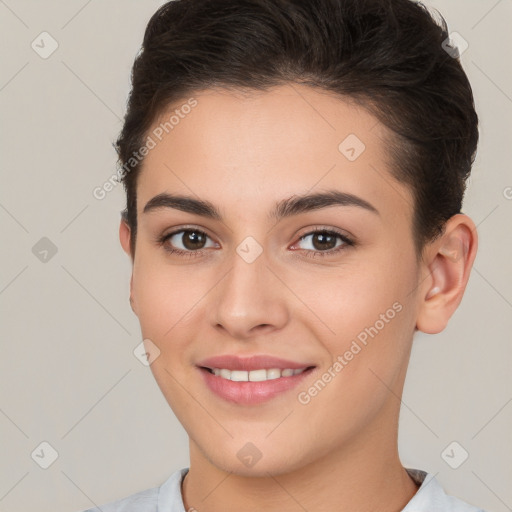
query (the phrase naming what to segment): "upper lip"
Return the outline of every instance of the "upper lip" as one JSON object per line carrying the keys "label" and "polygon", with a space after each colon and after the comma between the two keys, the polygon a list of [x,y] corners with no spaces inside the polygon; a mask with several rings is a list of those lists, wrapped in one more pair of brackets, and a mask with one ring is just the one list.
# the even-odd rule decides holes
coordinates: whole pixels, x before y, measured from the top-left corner
{"label": "upper lip", "polygon": [[230,354],[207,358],[199,362],[197,366],[209,368],[211,369],[216,368],[234,370],[244,370],[248,371],[260,369],[300,369],[309,367],[314,365],[307,363],[302,363],[283,359],[268,355],[255,355],[246,357]]}

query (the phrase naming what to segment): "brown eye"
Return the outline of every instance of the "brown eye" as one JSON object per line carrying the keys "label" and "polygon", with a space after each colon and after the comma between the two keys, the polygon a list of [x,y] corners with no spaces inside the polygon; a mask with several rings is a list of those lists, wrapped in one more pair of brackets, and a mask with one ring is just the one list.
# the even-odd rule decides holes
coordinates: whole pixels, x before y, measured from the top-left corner
{"label": "brown eye", "polygon": [[[353,241],[345,235],[331,229],[315,229],[315,230],[300,237],[300,242],[296,245],[303,250],[306,257],[313,258],[333,255],[351,246],[355,245]],[[303,242],[307,242],[302,244],[302,249],[299,245]]]}
{"label": "brown eye", "polygon": [[181,234],[181,239],[183,244],[186,249],[193,250],[202,249],[206,241],[206,235],[203,233],[195,231],[184,231],[182,235]]}
{"label": "brown eye", "polygon": [[327,250],[335,248],[338,236],[330,234],[323,232],[325,233],[315,233],[312,238],[312,244],[316,250]]}
{"label": "brown eye", "polygon": [[336,232],[324,230],[318,230],[301,237],[300,241],[305,243],[302,249],[327,252],[343,245],[350,245],[350,241],[344,236]]}
{"label": "brown eye", "polygon": [[207,234],[202,231],[194,229],[183,229],[166,235],[165,235],[161,241],[170,251],[185,252],[192,252],[199,251],[208,247],[216,247],[213,242],[207,245],[209,238]]}

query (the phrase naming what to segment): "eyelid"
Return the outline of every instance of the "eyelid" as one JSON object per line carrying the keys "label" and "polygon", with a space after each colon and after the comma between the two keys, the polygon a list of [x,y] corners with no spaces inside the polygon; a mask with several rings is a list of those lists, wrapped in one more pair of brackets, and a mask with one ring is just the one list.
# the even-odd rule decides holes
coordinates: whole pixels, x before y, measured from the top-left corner
{"label": "eyelid", "polygon": [[350,233],[346,230],[332,226],[326,225],[315,225],[301,229],[302,234],[296,235],[299,239],[310,234],[318,232],[332,232],[351,240],[351,241],[355,241],[355,237]]}
{"label": "eyelid", "polygon": [[323,256],[333,255],[347,247],[356,245],[355,238],[338,228],[327,226],[318,226],[306,228],[303,233],[304,234],[298,235],[298,240],[291,247],[298,245],[304,239],[317,233],[327,233],[335,236],[341,240],[342,244],[334,247],[334,248],[322,251],[309,249],[301,249],[307,253],[317,253]]}
{"label": "eyelid", "polygon": [[[323,232],[327,231],[336,233],[354,241],[355,237],[349,232],[333,226],[325,225],[316,225],[300,229],[304,233],[295,235],[299,239],[309,234],[316,232]],[[158,239],[176,234],[182,231],[197,231],[204,234],[213,239],[206,228],[191,224],[188,224],[180,226],[174,228],[170,231],[157,236]]]}
{"label": "eyelid", "polygon": [[[321,257],[337,254],[341,250],[347,247],[356,245],[354,237],[339,229],[329,226],[318,226],[304,228],[303,234],[296,236],[297,240],[292,246],[298,243],[308,236],[313,235],[318,232],[323,233],[327,232],[336,235],[341,239],[343,243],[334,248],[322,251],[307,249],[298,249],[307,253],[311,253],[309,257],[316,257],[317,253]],[[168,232],[156,237],[156,242],[160,245],[164,246],[164,250],[170,253],[179,254],[187,256],[200,256],[210,248],[204,248],[196,250],[186,250],[175,248],[169,248],[165,247],[165,243],[173,236],[183,232],[194,231],[203,234],[208,238],[218,245],[205,229],[195,225],[184,225],[175,228]]]}
{"label": "eyelid", "polygon": [[[175,235],[185,232],[191,231],[199,233],[204,235],[218,245],[218,242],[215,242],[214,238],[209,234],[207,230],[201,227],[193,225],[185,225],[176,227],[167,232],[165,232],[161,235],[156,235],[155,242],[160,245],[165,246],[166,242]],[[199,249],[195,251],[189,250],[175,249],[171,250],[164,247],[168,252],[185,253],[190,253],[199,254],[206,249]]]}
{"label": "eyelid", "polygon": [[160,240],[164,238],[168,238],[183,231],[193,231],[201,233],[207,235],[211,239],[215,238],[211,236],[206,228],[200,227],[196,225],[184,225],[178,226],[173,228],[168,231],[164,231],[161,235],[157,235],[156,240]]}

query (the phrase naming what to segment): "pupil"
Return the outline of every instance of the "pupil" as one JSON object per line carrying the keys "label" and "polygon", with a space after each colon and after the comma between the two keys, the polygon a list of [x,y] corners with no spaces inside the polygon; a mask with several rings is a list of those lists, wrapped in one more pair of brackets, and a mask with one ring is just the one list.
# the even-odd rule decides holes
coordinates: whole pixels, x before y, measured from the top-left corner
{"label": "pupil", "polygon": [[188,249],[199,249],[203,246],[205,241],[202,233],[194,232],[195,231],[190,231],[185,234],[183,238],[183,242],[184,246]]}
{"label": "pupil", "polygon": [[316,249],[330,249],[335,247],[336,237],[332,235],[323,233],[316,233],[313,238],[313,244]]}

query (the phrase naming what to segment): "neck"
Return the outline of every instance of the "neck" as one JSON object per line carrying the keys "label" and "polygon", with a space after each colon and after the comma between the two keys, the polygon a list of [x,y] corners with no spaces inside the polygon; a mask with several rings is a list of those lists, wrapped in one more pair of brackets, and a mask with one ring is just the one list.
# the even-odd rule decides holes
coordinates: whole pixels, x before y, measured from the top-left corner
{"label": "neck", "polygon": [[190,468],[182,485],[182,495],[186,510],[221,512],[228,510],[243,510],[247,512],[259,512],[263,510],[278,510],[285,512],[328,510],[369,512],[375,510],[386,512],[397,512],[402,510],[414,495],[418,488],[403,467],[399,459],[397,445],[397,423],[388,427],[376,421],[364,432],[360,432],[355,439],[313,462],[293,471],[260,477],[245,477],[223,470],[211,464],[194,442],[190,440]]}

